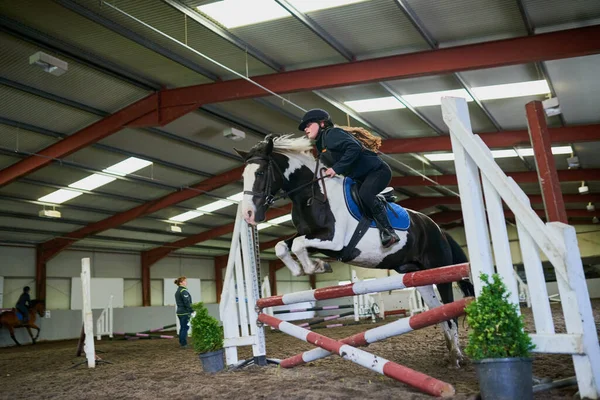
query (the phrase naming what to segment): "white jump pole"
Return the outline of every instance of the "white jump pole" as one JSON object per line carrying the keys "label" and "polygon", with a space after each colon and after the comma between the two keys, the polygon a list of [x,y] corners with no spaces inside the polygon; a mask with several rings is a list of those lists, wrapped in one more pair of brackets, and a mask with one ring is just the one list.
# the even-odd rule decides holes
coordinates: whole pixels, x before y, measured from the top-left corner
{"label": "white jump pole", "polygon": [[91,305],[91,291],[90,262],[90,258],[82,258],[82,265],[81,279],[82,289],[82,300],[83,298],[82,314],[85,334],[84,349],[88,364],[88,368],[95,368],[95,354],[93,330],[93,317]]}

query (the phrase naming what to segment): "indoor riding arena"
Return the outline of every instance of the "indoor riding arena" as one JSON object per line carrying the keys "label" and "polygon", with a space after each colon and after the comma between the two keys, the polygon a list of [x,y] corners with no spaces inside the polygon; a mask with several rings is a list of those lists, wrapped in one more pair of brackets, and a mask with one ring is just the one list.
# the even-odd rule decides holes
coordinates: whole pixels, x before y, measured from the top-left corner
{"label": "indoor riding arena", "polygon": [[600,83],[600,2],[592,0],[24,0],[0,2],[0,399],[424,399],[600,399],[600,212]]}

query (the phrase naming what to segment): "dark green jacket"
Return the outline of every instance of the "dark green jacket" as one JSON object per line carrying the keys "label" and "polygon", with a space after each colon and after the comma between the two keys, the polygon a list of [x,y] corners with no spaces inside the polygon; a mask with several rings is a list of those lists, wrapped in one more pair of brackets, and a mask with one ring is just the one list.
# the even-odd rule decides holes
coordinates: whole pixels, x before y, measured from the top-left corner
{"label": "dark green jacket", "polygon": [[177,307],[176,311],[177,315],[190,315],[193,311],[192,306],[192,298],[186,287],[182,286],[179,286],[175,294],[175,298]]}

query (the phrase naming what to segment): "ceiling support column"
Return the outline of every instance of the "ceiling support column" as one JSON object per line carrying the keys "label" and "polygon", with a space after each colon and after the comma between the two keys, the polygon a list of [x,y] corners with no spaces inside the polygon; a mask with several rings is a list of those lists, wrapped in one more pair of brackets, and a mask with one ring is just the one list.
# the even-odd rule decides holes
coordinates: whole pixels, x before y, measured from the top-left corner
{"label": "ceiling support column", "polygon": [[549,222],[561,222],[568,224],[567,215],[561,190],[553,154],[551,148],[551,140],[546,121],[544,108],[542,102],[538,101],[533,101],[526,104],[526,111],[529,135],[534,152],[536,166],[546,213],[546,220]]}
{"label": "ceiling support column", "polygon": [[40,246],[37,246],[36,249],[36,299],[41,300],[46,300],[46,289],[47,275],[46,268],[47,260],[44,256],[44,254]]}
{"label": "ceiling support column", "polygon": [[228,256],[224,255],[225,256],[219,256],[214,258],[214,269],[216,289],[216,303],[220,303],[221,299],[221,295],[223,290],[223,269],[226,269],[228,260]]}

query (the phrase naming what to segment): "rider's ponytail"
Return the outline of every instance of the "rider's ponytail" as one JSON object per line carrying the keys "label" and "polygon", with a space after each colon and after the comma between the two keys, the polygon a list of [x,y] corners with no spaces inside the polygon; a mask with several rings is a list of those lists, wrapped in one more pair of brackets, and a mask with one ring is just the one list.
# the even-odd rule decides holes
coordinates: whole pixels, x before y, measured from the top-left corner
{"label": "rider's ponytail", "polygon": [[374,152],[378,152],[382,142],[381,138],[377,137],[372,134],[367,130],[361,127],[337,126],[341,129],[351,134],[358,140],[369,150]]}

